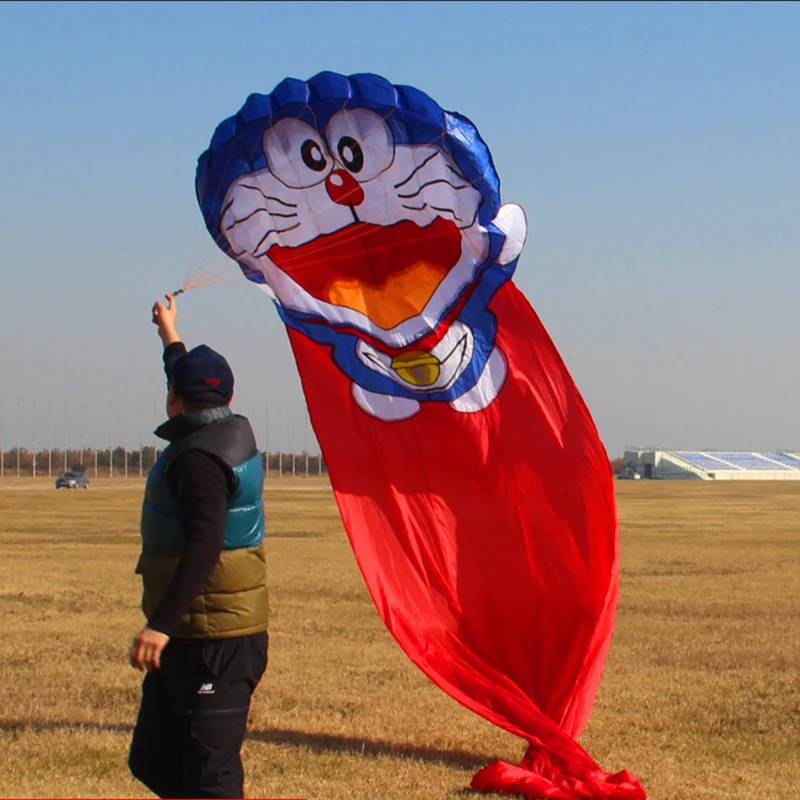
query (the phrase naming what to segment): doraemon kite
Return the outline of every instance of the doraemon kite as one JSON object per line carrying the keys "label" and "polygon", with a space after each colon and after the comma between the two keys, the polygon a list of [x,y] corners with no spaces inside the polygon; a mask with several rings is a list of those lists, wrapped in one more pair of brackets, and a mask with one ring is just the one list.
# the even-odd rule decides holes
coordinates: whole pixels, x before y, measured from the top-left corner
{"label": "doraemon kite", "polygon": [[368,74],[345,76],[325,71],[306,82],[287,78],[268,95],[252,94],[238,113],[220,124],[198,165],[196,189],[206,224],[216,243],[273,299],[288,330],[314,425],[350,542],[380,616],[410,658],[439,686],[473,711],[529,741],[521,766],[497,762],[474,776],[473,787],[537,797],[637,800],[646,797],[638,781],[625,771],[610,775],[602,771],[574,740],[588,719],[610,641],[617,600],[618,560],[616,517],[608,461],[588,411],[537,316],[511,280],[527,231],[521,207],[500,203],[499,182],[488,149],[470,120],[441,108],[423,92]]}
{"label": "doraemon kite", "polygon": [[[442,126],[432,133],[431,122],[419,117],[433,105],[427,97],[406,87],[403,107],[380,105],[386,85],[364,77],[353,82],[366,91],[358,103],[335,96],[348,90],[348,80],[328,73],[309,82],[286,81],[269,96],[252,95],[236,119],[269,118],[269,127],[256,126],[247,171],[234,178],[223,193],[213,192],[214,202],[203,202],[206,221],[217,242],[242,265],[244,272],[275,298],[285,323],[319,342],[332,345],[335,362],[352,381],[355,401],[367,412],[382,420],[408,419],[426,401],[447,402],[459,412],[483,409],[496,396],[505,376],[505,359],[494,343],[496,328],[485,306],[498,286],[511,276],[525,238],[525,217],[519,205],[498,206],[497,185],[486,182],[491,159],[472,125],[460,116],[439,111]],[[205,199],[207,181],[224,182],[230,171],[216,172],[229,156],[212,147],[201,163],[197,189]]]}

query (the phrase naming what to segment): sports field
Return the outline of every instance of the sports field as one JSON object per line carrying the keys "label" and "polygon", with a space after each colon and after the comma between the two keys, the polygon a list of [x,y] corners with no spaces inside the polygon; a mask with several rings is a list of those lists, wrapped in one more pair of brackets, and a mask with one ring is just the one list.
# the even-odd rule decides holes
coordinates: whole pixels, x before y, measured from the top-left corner
{"label": "sports field", "polygon": [[[640,777],[652,800],[789,800],[800,796],[800,482],[688,483],[618,482],[622,553],[621,600],[615,635],[594,712],[580,742],[606,770],[628,769]],[[466,788],[473,773],[495,758],[517,761],[524,744],[460,707],[412,666],[379,621],[363,583],[325,481],[270,479],[266,492],[272,616],[270,666],[254,699],[244,752],[248,797],[329,800],[428,800],[473,796]],[[127,749],[137,707],[140,675],[125,663],[129,638],[141,625],[136,563],[141,481],[96,479],[89,490],[55,491],[52,480],[0,480],[0,795],[4,797],[143,797],[149,794],[127,774]]]}

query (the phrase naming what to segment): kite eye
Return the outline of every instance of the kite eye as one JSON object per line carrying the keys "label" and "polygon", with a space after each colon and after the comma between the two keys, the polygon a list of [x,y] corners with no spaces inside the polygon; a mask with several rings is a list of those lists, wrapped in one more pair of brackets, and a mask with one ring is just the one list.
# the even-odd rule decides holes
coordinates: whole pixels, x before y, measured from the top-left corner
{"label": "kite eye", "polygon": [[311,169],[318,172],[322,172],[327,165],[327,161],[322,153],[320,145],[311,139],[306,139],[301,146],[301,156],[304,163]]}
{"label": "kite eye", "polygon": [[352,136],[343,136],[338,143],[337,150],[342,163],[351,173],[357,173],[361,171],[364,165],[364,153],[359,143]]}
{"label": "kite eye", "polygon": [[261,139],[270,172],[280,181],[290,188],[306,188],[321,183],[330,171],[333,163],[321,135],[310,125],[296,118],[285,118],[266,130]]}
{"label": "kite eye", "polygon": [[337,113],[331,120],[326,129],[326,138],[335,152],[339,163],[349,172],[357,175],[360,182],[373,179],[390,167],[394,160],[395,148],[394,138],[390,128],[382,116],[368,109],[348,109]]}

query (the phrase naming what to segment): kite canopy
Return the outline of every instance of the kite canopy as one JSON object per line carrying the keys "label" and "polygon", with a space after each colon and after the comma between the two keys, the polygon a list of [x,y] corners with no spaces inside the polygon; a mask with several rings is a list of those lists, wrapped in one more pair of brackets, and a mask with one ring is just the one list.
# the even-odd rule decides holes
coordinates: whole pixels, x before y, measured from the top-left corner
{"label": "kite canopy", "polygon": [[511,280],[525,240],[526,220],[518,205],[500,204],[499,181],[488,149],[473,124],[412,87],[393,85],[380,76],[321,73],[307,82],[287,78],[268,95],[251,95],[239,113],[221,123],[197,166],[197,194],[209,232],[249,278],[271,295],[288,330],[313,425],[325,459],[344,526],[378,614],[410,659],[438,686],[474,712],[529,742],[520,766],[498,762],[477,773],[472,784],[477,789],[562,799],[643,800],[646,793],[630,773],[606,774],[575,741],[588,720],[611,639],[618,594],[617,518],[609,462],[586,405],[537,315]]}

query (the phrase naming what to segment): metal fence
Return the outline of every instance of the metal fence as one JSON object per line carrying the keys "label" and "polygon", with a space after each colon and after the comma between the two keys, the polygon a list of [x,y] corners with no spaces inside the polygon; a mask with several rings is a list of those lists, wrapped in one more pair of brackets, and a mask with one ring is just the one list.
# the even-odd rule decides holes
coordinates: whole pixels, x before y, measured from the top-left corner
{"label": "metal fence", "polygon": [[[77,470],[86,472],[90,477],[119,478],[144,478],[162,451],[154,447],[143,447],[133,450],[119,446],[111,449],[42,449],[34,452],[21,447],[0,451],[0,478],[55,478],[64,472]],[[270,452],[262,451],[262,460],[267,478],[298,477],[320,477],[328,474],[321,453]]]}
{"label": "metal fence", "polygon": [[[166,444],[154,436],[143,435],[146,431],[155,429],[164,419],[163,405],[156,402],[129,404],[97,399],[90,403],[59,404],[33,399],[25,403],[18,395],[13,401],[6,397],[0,404],[0,477],[54,478],[78,465],[91,477],[145,477]],[[327,471],[304,405],[292,404],[286,407],[275,403],[262,406],[260,411],[254,408],[242,410],[251,422],[262,452],[267,477],[326,475]],[[141,443],[131,447],[131,441]]]}

